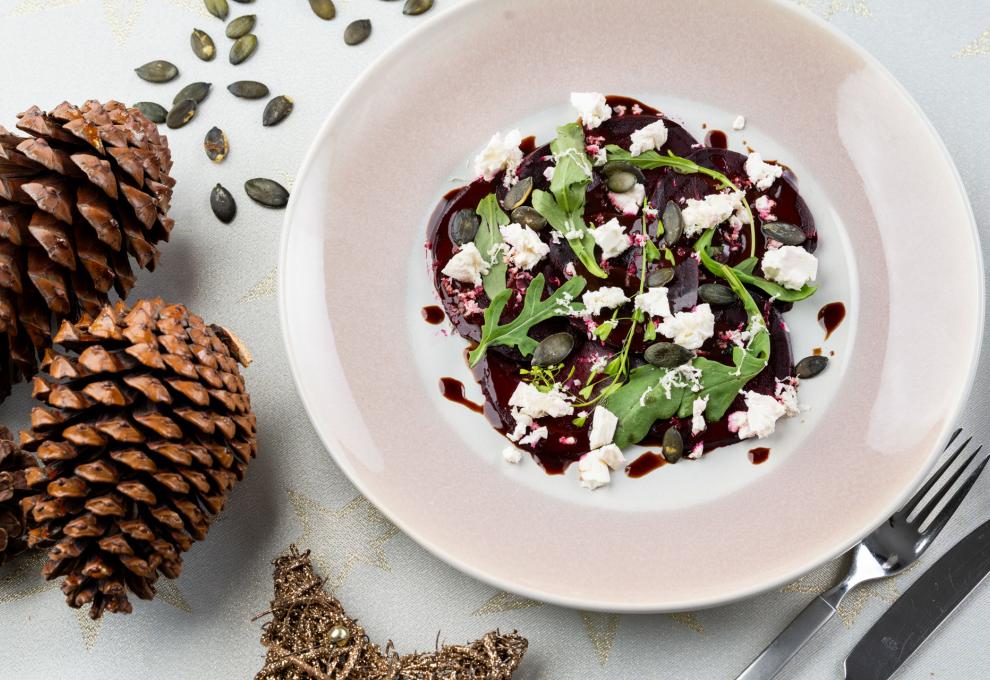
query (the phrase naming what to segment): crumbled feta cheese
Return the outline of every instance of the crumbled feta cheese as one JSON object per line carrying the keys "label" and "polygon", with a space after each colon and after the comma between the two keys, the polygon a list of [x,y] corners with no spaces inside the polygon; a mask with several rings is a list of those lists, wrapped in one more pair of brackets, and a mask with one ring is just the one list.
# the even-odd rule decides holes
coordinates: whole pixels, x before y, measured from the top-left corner
{"label": "crumbled feta cheese", "polygon": [[597,449],[612,443],[618,421],[617,416],[603,406],[596,406],[593,413],[593,418],[589,436],[589,445],[591,449]]}
{"label": "crumbled feta cheese", "polygon": [[575,265],[573,262],[569,262],[564,266],[563,271],[565,275],[568,279],[575,277],[577,274]]}
{"label": "crumbled feta cheese", "polygon": [[792,417],[798,415],[805,409],[799,402],[794,378],[790,378],[783,381],[777,379],[775,383],[775,397],[785,409],[785,416]]}
{"label": "crumbled feta cheese", "polygon": [[667,141],[668,137],[668,131],[662,119],[633,132],[630,137],[631,141],[630,154],[635,157],[641,155],[644,151],[656,150],[660,149]]}
{"label": "crumbled feta cheese", "polygon": [[592,230],[592,235],[597,245],[602,249],[602,259],[609,259],[617,256],[621,254],[630,247],[629,239],[623,227],[615,217],[604,224]]}
{"label": "crumbled feta cheese", "polygon": [[732,124],[732,129],[736,131],[740,131],[744,129],[746,125],[746,118],[742,115],[738,115],[734,120]]}
{"label": "crumbled feta cheese", "polygon": [[647,386],[643,393],[641,395],[639,401],[639,405],[645,408],[647,399],[649,394],[653,391],[653,386]]}
{"label": "crumbled feta cheese", "polygon": [[635,308],[643,311],[648,316],[670,317],[671,313],[668,296],[668,289],[665,287],[652,287],[636,296],[635,301]]}
{"label": "crumbled feta cheese", "polygon": [[637,214],[642,207],[645,196],[645,189],[644,185],[640,183],[636,183],[631,190],[621,193],[609,192],[608,195],[610,200],[614,207],[625,215],[633,216]]}
{"label": "crumbled feta cheese", "polygon": [[743,192],[729,192],[723,193],[715,193],[707,195],[703,200],[688,198],[682,212],[686,236],[694,236],[717,226],[731,217],[742,205]]}
{"label": "crumbled feta cheese", "polygon": [[709,395],[703,398],[695,399],[692,403],[692,435],[695,436],[705,430],[707,425],[704,415],[709,399]]}
{"label": "crumbled feta cheese", "polygon": [[786,408],[772,396],[750,391],[745,393],[745,400],[747,411],[738,411],[730,414],[728,421],[729,430],[738,434],[741,439],[745,439],[753,437],[764,438],[773,434],[777,420],[786,414]]}
{"label": "crumbled feta cheese", "polygon": [[571,104],[577,111],[585,128],[593,129],[598,127],[605,121],[610,119],[612,115],[612,110],[609,106],[604,95],[597,92],[572,92],[570,98]]}
{"label": "crumbled feta cheese", "polygon": [[694,460],[700,459],[704,452],[704,442],[698,441],[694,446],[691,451],[687,454],[687,458]]}
{"label": "crumbled feta cheese", "polygon": [[522,140],[521,133],[517,128],[506,133],[504,137],[498,132],[493,135],[488,144],[475,159],[474,163],[475,173],[490,182],[501,171],[506,170],[505,185],[512,185],[516,180],[515,172],[522,160],[523,156],[520,146]]}
{"label": "crumbled feta cheese", "polygon": [[542,241],[537,233],[531,229],[516,223],[511,223],[500,227],[500,231],[503,239],[510,247],[507,256],[509,261],[521,269],[529,271],[545,256],[549,253],[549,246]]}
{"label": "crumbled feta cheese", "polygon": [[592,160],[595,167],[600,167],[605,165],[608,161],[607,154],[607,150],[603,147],[599,147],[595,153]]}
{"label": "crumbled feta cheese", "polygon": [[751,182],[760,190],[766,190],[773,184],[776,179],[781,177],[783,173],[783,169],[781,166],[767,163],[763,160],[761,154],[754,152],[749,154],[744,166],[747,175]]}
{"label": "crumbled feta cheese", "polygon": [[523,454],[523,452],[515,446],[509,445],[502,450],[502,455],[505,461],[512,464],[517,464],[521,462]]}
{"label": "crumbled feta cheese", "polygon": [[764,272],[768,279],[772,280],[791,290],[799,290],[805,285],[816,279],[818,264],[817,257],[800,247],[787,245],[768,251],[764,254],[761,264]]}
{"label": "crumbled feta cheese", "polygon": [[543,392],[528,383],[520,382],[508,401],[509,406],[517,407],[521,413],[532,418],[538,418],[546,416],[559,417],[573,414],[573,409],[568,396],[560,391],[559,385],[555,384],[549,392]]}
{"label": "crumbled feta cheese", "polygon": [[[592,373],[599,373],[603,372],[611,359],[607,356],[602,355],[597,357],[590,365],[589,370]],[[587,416],[587,412],[583,412],[584,416],[583,417]]]}
{"label": "crumbled feta cheese", "polygon": [[551,242],[554,244],[559,244],[564,235],[556,229],[550,231]]}
{"label": "crumbled feta cheese", "polygon": [[662,376],[657,385],[659,389],[663,390],[666,399],[671,399],[673,389],[688,387],[695,393],[701,391],[701,383],[702,371],[694,366],[690,363],[686,363],[672,370],[668,370],[664,376]]}
{"label": "crumbled feta cheese", "polygon": [[544,169],[543,175],[548,181],[552,182],[555,172],[556,166],[551,165]]}
{"label": "crumbled feta cheese", "polygon": [[546,426],[542,426],[533,430],[528,434],[519,440],[519,444],[529,446],[535,446],[540,441],[547,438],[548,434],[548,429]]}
{"label": "crumbled feta cheese", "polygon": [[533,418],[523,413],[518,408],[513,408],[511,413],[515,421],[515,426],[513,432],[507,434],[507,438],[511,441],[517,441],[527,433],[530,426],[533,422]]}
{"label": "crumbled feta cheese", "polygon": [[691,350],[700,348],[708,338],[712,337],[714,333],[714,316],[708,304],[697,305],[693,311],[687,312],[679,312],[665,319],[658,327],[659,332],[677,344]]}
{"label": "crumbled feta cheese", "polygon": [[610,443],[598,449],[601,459],[607,466],[613,470],[618,470],[624,466],[626,461],[619,447],[614,444]]}
{"label": "crumbled feta cheese", "polygon": [[609,466],[604,461],[600,450],[588,452],[578,460],[578,470],[580,483],[582,487],[592,490],[609,484],[610,480],[610,475]]}
{"label": "crumbled feta cheese", "polygon": [[777,203],[765,194],[758,197],[753,204],[754,209],[756,209],[761,220],[765,222],[770,221],[775,221],[776,217],[771,212]]}
{"label": "crumbled feta cheese", "polygon": [[603,309],[609,309],[618,307],[629,301],[622,288],[618,287],[605,287],[592,291],[587,291],[582,296],[582,301],[586,309],[586,314],[593,316],[599,315]]}
{"label": "crumbled feta cheese", "polygon": [[483,257],[472,241],[463,245],[458,253],[453,255],[441,271],[441,273],[463,283],[478,285],[482,284],[482,276],[488,273],[490,269],[489,262]]}

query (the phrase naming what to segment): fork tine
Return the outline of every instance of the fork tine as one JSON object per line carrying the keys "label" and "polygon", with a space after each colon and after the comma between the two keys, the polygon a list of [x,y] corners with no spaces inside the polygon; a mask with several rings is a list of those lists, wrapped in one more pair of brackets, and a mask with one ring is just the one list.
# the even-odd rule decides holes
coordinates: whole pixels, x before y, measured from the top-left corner
{"label": "fork tine", "polygon": [[962,432],[962,428],[959,428],[953,432],[946,444],[943,450],[943,452],[947,451],[951,446],[952,444]]}
{"label": "fork tine", "polygon": [[[946,472],[970,443],[973,437],[970,437],[958,447],[933,475],[930,476],[928,480],[901,510],[901,514],[908,517],[912,512]],[[961,430],[957,430],[953,435],[946,450],[957,437]]]}
{"label": "fork tine", "polygon": [[[931,524],[924,532],[925,540],[932,541],[942,529],[960,505],[990,460],[990,456],[985,456],[944,507],[933,520]],[[982,447],[977,449],[978,454]]]}
{"label": "fork tine", "polygon": [[963,475],[967,468],[980,452],[983,447],[978,447],[969,457],[965,459],[932,496],[931,500],[917,514],[915,520],[916,525],[920,527],[931,514],[942,500],[948,493],[957,480]]}

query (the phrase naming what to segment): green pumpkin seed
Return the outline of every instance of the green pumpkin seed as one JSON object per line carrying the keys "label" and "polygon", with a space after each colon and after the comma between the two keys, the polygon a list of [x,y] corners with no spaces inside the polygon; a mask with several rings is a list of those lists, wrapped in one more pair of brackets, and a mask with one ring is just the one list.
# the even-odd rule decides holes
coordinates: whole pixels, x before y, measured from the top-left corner
{"label": "green pumpkin seed", "polygon": [[197,110],[197,102],[192,99],[186,99],[177,103],[168,113],[166,117],[166,124],[171,129],[177,129],[182,127],[188,123],[195,115]]}
{"label": "green pumpkin seed", "polygon": [[694,356],[692,352],[681,346],[673,343],[665,342],[656,342],[645,349],[644,356],[645,360],[652,365],[662,368],[675,368],[684,364],[691,360]]}
{"label": "green pumpkin seed", "polygon": [[293,100],[286,96],[280,95],[269,101],[265,108],[262,121],[264,126],[273,126],[280,123],[291,114],[294,108],[294,104]]}
{"label": "green pumpkin seed", "polygon": [[212,191],[210,197],[210,202],[211,208],[217,218],[222,222],[226,224],[231,222],[234,218],[236,214],[236,203],[232,194],[226,188],[219,184],[217,184]]}
{"label": "green pumpkin seed", "polygon": [[713,305],[727,305],[736,302],[738,298],[734,291],[730,288],[720,284],[710,283],[699,285],[698,292],[698,297],[704,302]]}
{"label": "green pumpkin seed", "polygon": [[795,368],[795,373],[798,378],[803,379],[807,379],[815,377],[823,372],[827,367],[829,363],[829,357],[817,355],[813,355],[805,358],[798,362]]}
{"label": "green pumpkin seed", "polygon": [[520,206],[512,210],[510,217],[513,222],[527,227],[535,231],[540,231],[547,226],[547,221],[538,211],[531,207],[527,206]]}
{"label": "green pumpkin seed", "polygon": [[216,163],[220,163],[225,159],[229,152],[229,142],[225,133],[217,127],[213,127],[206,135],[204,142],[204,146],[206,153],[210,160]]}
{"label": "green pumpkin seed", "polygon": [[243,4],[249,4],[254,2],[254,0],[233,0],[236,2]]}
{"label": "green pumpkin seed", "polygon": [[522,206],[529,198],[533,188],[533,181],[532,177],[526,177],[518,182],[509,189],[502,201],[502,207],[506,210],[510,212],[516,208]]}
{"label": "green pumpkin seed", "polygon": [[232,46],[229,55],[229,60],[231,64],[236,65],[241,64],[253,55],[258,45],[258,38],[253,34],[247,34],[237,39]]}
{"label": "green pumpkin seed", "polygon": [[215,45],[211,37],[205,32],[198,29],[194,29],[190,38],[190,42],[192,50],[197,57],[204,61],[210,61],[215,57],[216,53]]}
{"label": "green pumpkin seed", "polygon": [[204,3],[208,12],[214,16],[222,20],[226,19],[229,13],[229,6],[226,0],[204,0]]}
{"label": "green pumpkin seed", "polygon": [[370,20],[363,19],[354,21],[347,26],[344,33],[344,40],[347,45],[353,46],[362,43],[367,40],[371,33],[372,27]]}
{"label": "green pumpkin seed", "polygon": [[635,175],[629,172],[623,171],[614,172],[607,178],[606,183],[609,191],[616,193],[624,193],[631,190],[637,183],[637,179]]}
{"label": "green pumpkin seed", "polygon": [[674,278],[675,272],[673,268],[667,267],[663,267],[650,272],[647,277],[647,286],[652,288],[665,286]]}
{"label": "green pumpkin seed", "polygon": [[784,245],[796,246],[804,243],[807,237],[803,229],[790,223],[784,222],[768,222],[763,224],[761,228],[763,233],[767,238],[775,240]]}
{"label": "green pumpkin seed", "polygon": [[201,82],[196,82],[188,85],[181,89],[173,99],[173,105],[174,105],[186,99],[193,99],[197,104],[201,103],[206,99],[210,92],[211,87],[211,83]]}
{"label": "green pumpkin seed", "polygon": [[432,8],[434,3],[433,0],[406,0],[403,10],[403,14],[412,16],[422,14],[428,11]]}
{"label": "green pumpkin seed", "polygon": [[167,110],[159,104],[152,102],[139,102],[133,105],[147,118],[151,121],[157,124],[162,124],[166,122]]}
{"label": "green pumpkin seed", "polygon": [[248,196],[256,202],[264,206],[274,208],[282,208],[288,203],[289,197],[289,192],[281,185],[273,180],[265,178],[255,178],[245,182],[245,190]]}
{"label": "green pumpkin seed", "polygon": [[135,71],[139,77],[146,81],[156,83],[162,83],[169,82],[174,79],[179,75],[179,69],[173,64],[164,60],[155,60],[138,67]]}
{"label": "green pumpkin seed", "polygon": [[662,443],[662,454],[664,459],[669,463],[677,463],[682,457],[684,448],[683,439],[680,433],[675,427],[671,427],[665,432]]}
{"label": "green pumpkin seed", "polygon": [[452,219],[448,227],[448,233],[453,243],[460,246],[473,241],[480,226],[480,219],[474,210],[466,208],[457,212]]}
{"label": "green pumpkin seed", "polygon": [[638,168],[630,163],[623,161],[611,161],[602,166],[601,172],[607,180],[617,173],[628,173],[633,175],[635,179],[635,183],[646,183],[646,178],[642,171]]}
{"label": "green pumpkin seed", "polygon": [[236,81],[230,84],[227,88],[230,93],[237,97],[249,99],[257,99],[267,97],[270,93],[268,87],[262,83],[255,81]]}
{"label": "green pumpkin seed", "polygon": [[256,15],[250,14],[241,16],[231,21],[227,26],[225,32],[226,37],[233,39],[237,39],[246,35],[252,31],[256,22]]}
{"label": "green pumpkin seed", "polygon": [[573,336],[566,332],[561,332],[549,336],[539,343],[533,353],[531,362],[532,366],[549,367],[562,363],[572,352],[575,344]]}
{"label": "green pumpkin seed", "polygon": [[334,18],[336,14],[336,9],[332,0],[309,0],[310,7],[315,14],[322,19],[326,20],[330,20]]}
{"label": "green pumpkin seed", "polygon": [[667,245],[674,245],[679,241],[683,234],[684,230],[683,219],[680,207],[672,200],[667,202],[662,215],[662,219],[664,227],[664,239]]}

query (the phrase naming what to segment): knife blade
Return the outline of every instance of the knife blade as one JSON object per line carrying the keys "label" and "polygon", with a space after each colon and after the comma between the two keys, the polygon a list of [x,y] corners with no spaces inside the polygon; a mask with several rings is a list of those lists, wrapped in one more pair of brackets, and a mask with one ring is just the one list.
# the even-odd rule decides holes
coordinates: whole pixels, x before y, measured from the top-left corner
{"label": "knife blade", "polygon": [[856,645],[844,663],[846,680],[887,680],[990,573],[990,520],[963,538],[934,563],[881,617]]}

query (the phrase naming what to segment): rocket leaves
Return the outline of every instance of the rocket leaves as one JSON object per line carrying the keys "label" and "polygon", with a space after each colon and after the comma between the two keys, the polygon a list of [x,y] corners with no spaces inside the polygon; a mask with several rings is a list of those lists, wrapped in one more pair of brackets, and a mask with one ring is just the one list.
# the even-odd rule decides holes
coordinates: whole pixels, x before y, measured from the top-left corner
{"label": "rocket leaves", "polygon": [[489,271],[482,276],[483,289],[490,299],[494,299],[500,292],[506,289],[506,281],[507,265],[505,261],[505,254],[501,245],[503,241],[499,227],[510,224],[510,219],[498,204],[496,195],[492,193],[485,197],[479,204],[476,211],[481,220],[474,242],[479,252],[489,263]]}

